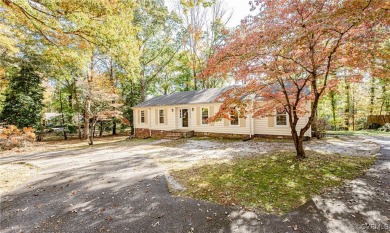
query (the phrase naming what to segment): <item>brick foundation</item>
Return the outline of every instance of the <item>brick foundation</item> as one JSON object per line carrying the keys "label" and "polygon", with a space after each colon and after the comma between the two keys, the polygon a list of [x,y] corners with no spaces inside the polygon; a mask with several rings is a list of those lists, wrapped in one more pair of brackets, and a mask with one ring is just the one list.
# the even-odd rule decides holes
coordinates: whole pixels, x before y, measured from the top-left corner
{"label": "brick foundation", "polygon": [[[150,137],[150,131],[149,129],[141,128],[136,128],[135,131],[135,137],[138,138],[146,138]],[[154,138],[164,138],[169,131],[159,130],[151,130],[151,137]]]}
{"label": "brick foundation", "polygon": [[[194,132],[194,136],[197,137],[205,137],[224,138],[241,139],[245,139],[249,138],[249,135],[245,134],[231,134],[223,133],[203,132]],[[288,139],[292,140],[292,136],[282,135],[275,135],[259,134],[255,134],[254,137],[264,138],[275,139]],[[151,130],[151,137],[154,138],[163,138],[167,137],[168,134],[172,132],[173,131],[165,130]],[[141,128],[136,128],[135,131],[135,137],[138,138],[146,138],[150,137],[150,131],[149,129]],[[310,137],[305,136],[304,140],[310,140]]]}
{"label": "brick foundation", "polygon": [[[287,139],[291,140],[293,139],[292,136],[284,135],[275,135],[259,134],[255,134],[254,137],[262,138],[275,139]],[[306,136],[304,138],[305,142],[306,141],[310,140],[310,137]]]}
{"label": "brick foundation", "polygon": [[135,128],[135,137],[138,138],[148,138],[149,136],[149,129],[139,128]]}
{"label": "brick foundation", "polygon": [[199,137],[205,137],[222,138],[240,139],[244,139],[249,138],[249,135],[239,134],[232,134],[220,133],[202,132],[194,132],[194,136]]}

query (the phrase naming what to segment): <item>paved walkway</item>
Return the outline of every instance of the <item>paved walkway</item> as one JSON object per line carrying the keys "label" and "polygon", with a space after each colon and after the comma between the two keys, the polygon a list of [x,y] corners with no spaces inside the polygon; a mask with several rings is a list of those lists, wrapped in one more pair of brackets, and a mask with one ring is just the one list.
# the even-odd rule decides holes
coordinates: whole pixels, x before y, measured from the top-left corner
{"label": "paved walkway", "polygon": [[[144,153],[154,145],[143,145],[131,147],[103,147],[87,149],[33,154],[15,157],[5,157],[0,159],[0,165],[14,162],[25,162],[41,168],[41,172],[24,185],[1,197],[0,215],[0,232],[129,232],[297,232],[386,232],[385,229],[377,230],[373,229],[389,227],[390,205],[390,138],[378,137],[373,140],[381,145],[381,156],[377,164],[362,177],[338,189],[332,190],[314,199],[293,212],[283,216],[264,214],[257,214],[230,207],[226,207],[201,201],[171,196],[168,191],[163,168]],[[366,223],[371,225],[361,225]]]}

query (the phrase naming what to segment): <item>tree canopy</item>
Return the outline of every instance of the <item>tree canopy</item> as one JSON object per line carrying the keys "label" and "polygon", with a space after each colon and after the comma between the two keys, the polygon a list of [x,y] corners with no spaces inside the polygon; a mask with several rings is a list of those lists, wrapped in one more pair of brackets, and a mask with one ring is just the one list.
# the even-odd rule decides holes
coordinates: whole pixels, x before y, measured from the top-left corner
{"label": "tree canopy", "polygon": [[20,128],[27,127],[35,127],[39,124],[41,117],[43,94],[43,89],[41,86],[41,80],[39,76],[32,66],[28,63],[21,65],[21,69],[16,71],[9,77],[9,85],[5,94],[5,103],[1,113],[1,117],[11,124],[15,125]]}
{"label": "tree canopy", "polygon": [[[207,68],[203,72],[203,77],[216,76],[223,78],[233,75],[236,80],[240,80],[245,86],[234,89],[223,96],[227,98],[216,117],[223,115],[232,107],[239,107],[243,112],[248,110],[241,99],[242,95],[255,94],[265,99],[265,104],[248,109],[257,117],[264,116],[281,111],[287,112],[289,123],[296,148],[298,158],[304,158],[303,141],[304,135],[313,122],[320,99],[328,87],[336,86],[340,79],[340,73],[346,73],[345,77],[350,81],[362,77],[362,72],[372,68],[371,64],[376,64],[375,56],[371,56],[378,46],[383,46],[388,32],[386,27],[389,21],[388,10],[383,8],[381,1],[368,0],[364,1],[357,0],[345,1],[330,0],[324,1],[310,1],[288,0],[279,1],[269,0],[252,1],[252,5],[260,11],[258,16],[249,18],[235,32],[209,61]],[[304,127],[298,132],[296,127],[301,116],[310,111],[310,116]],[[311,107],[307,107],[311,101]]]}

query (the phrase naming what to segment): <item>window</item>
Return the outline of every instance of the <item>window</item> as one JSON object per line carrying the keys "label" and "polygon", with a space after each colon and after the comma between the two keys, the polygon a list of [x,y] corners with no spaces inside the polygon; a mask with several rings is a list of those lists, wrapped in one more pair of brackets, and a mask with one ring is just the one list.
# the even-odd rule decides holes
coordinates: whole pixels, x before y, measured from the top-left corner
{"label": "window", "polygon": [[277,111],[276,118],[276,125],[281,126],[287,126],[287,115],[285,110],[281,110],[283,111]]}
{"label": "window", "polygon": [[239,121],[238,112],[236,109],[232,109],[230,113],[230,119],[231,117],[230,125],[238,126],[239,125]]}
{"label": "window", "polygon": [[141,123],[145,123],[145,112],[143,109],[140,113],[140,121]]}
{"label": "window", "polygon": [[159,122],[160,124],[164,124],[164,110],[159,110]]}
{"label": "window", "polygon": [[208,112],[208,108],[202,108],[201,113],[202,125],[207,125],[208,123],[209,114]]}

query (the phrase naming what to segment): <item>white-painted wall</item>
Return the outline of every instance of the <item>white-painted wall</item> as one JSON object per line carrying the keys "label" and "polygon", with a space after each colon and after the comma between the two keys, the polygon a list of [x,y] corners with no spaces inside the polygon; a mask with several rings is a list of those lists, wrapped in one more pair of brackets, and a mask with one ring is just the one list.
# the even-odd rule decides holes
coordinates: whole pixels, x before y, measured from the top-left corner
{"label": "white-painted wall", "polygon": [[[254,126],[255,134],[270,135],[284,135],[288,136],[291,135],[291,130],[289,124],[286,126],[277,126],[275,123],[273,127],[269,127],[268,120],[267,116],[266,118],[254,119]],[[299,134],[300,129],[304,127],[308,120],[308,117],[304,117],[300,118],[297,125],[297,130]],[[311,137],[311,130],[309,129],[305,134],[305,136],[307,136]]]}
{"label": "white-painted wall", "polygon": [[[273,127],[269,125],[268,121],[269,121],[268,117],[257,119],[252,119],[249,117],[245,118],[240,118],[240,122],[239,126],[232,126],[229,121],[225,119],[205,125],[201,125],[201,110],[203,106],[209,108],[209,114],[216,113],[222,103],[209,103],[207,104],[192,104],[186,105],[164,106],[140,108],[133,108],[134,114],[134,128],[142,128],[156,130],[163,130],[186,129],[194,130],[196,132],[224,133],[227,134],[245,134],[250,135],[252,130],[253,130],[252,134],[275,135],[291,135],[291,131],[289,126],[277,126],[275,123]],[[179,117],[179,111],[183,108],[189,109],[189,128],[181,128]],[[156,119],[159,110],[163,110],[166,111],[165,120],[164,124],[160,124]],[[298,123],[298,130],[300,130],[306,123],[309,117],[305,116],[300,119]],[[147,112],[146,117],[147,119],[145,123],[140,123],[140,119],[139,115],[141,110]],[[308,130],[304,136],[311,136],[311,130]],[[157,115],[155,114],[157,109]],[[251,129],[251,124],[253,128]]]}

